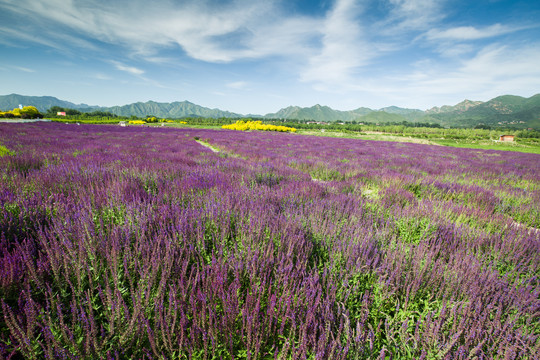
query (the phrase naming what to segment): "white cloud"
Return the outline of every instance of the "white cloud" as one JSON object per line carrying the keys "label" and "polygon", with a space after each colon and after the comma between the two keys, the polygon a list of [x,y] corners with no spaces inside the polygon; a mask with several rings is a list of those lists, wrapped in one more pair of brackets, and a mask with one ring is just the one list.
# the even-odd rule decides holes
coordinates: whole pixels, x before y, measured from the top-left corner
{"label": "white cloud", "polygon": [[28,73],[35,73],[36,71],[32,69],[24,67],[18,66],[12,66],[10,67],[16,70]]}
{"label": "white cloud", "polygon": [[[20,21],[10,24],[9,19],[4,23],[9,25],[0,29],[0,32],[4,32],[8,37],[18,41],[32,42],[60,50],[64,52],[70,51],[73,46],[94,51],[99,50],[96,46],[76,33],[67,30],[66,27],[79,32],[82,29],[92,29],[93,24],[91,20],[93,16],[91,13],[85,14],[84,9],[77,9],[74,5],[76,1],[70,0],[39,0],[35,1],[27,0],[0,0],[0,5],[5,13],[9,14],[9,11],[16,15],[9,18],[16,19],[23,18],[25,21]],[[94,33],[89,32],[90,35]]]}
{"label": "white cloud", "polygon": [[319,41],[322,34],[320,30],[324,25],[323,19],[302,16],[292,17],[283,16],[279,14],[275,14],[266,24],[265,22],[252,26],[253,37],[250,42],[250,46],[253,50],[257,57],[274,56],[276,55],[281,56],[298,57],[302,59],[311,57],[316,52],[319,45]]}
{"label": "white cloud", "polygon": [[[325,17],[285,13],[280,0],[215,2],[207,0],[187,0],[179,4],[169,0],[157,0],[149,3],[145,0],[125,0],[104,2],[100,0],[0,0],[0,4],[9,11],[27,18],[25,29],[14,29],[12,36],[23,33],[29,29],[36,27],[24,40],[37,42],[60,49],[68,43],[77,47],[96,51],[97,46],[86,39],[92,39],[118,47],[151,62],[168,61],[158,53],[163,48],[181,47],[191,58],[208,62],[230,62],[242,59],[254,59],[278,56],[286,58],[289,64],[308,64],[308,68],[300,72],[300,78],[305,81],[327,84],[345,81],[360,67],[366,64],[380,52],[391,51],[395,45],[369,42],[365,33],[368,19],[359,20],[363,10],[359,0],[336,0],[332,8]],[[387,15],[390,20],[407,27],[417,23],[427,24],[427,19],[437,18],[438,0],[389,0],[391,6]]]}
{"label": "white cloud", "polygon": [[434,29],[427,32],[426,35],[427,39],[432,40],[473,40],[483,39],[502,35],[525,29],[522,27],[511,27],[499,24],[495,24],[490,26],[482,28],[478,28],[471,26],[456,27],[445,30]]}
{"label": "white cloud", "polygon": [[134,75],[140,75],[144,74],[144,71],[138,68],[132,66],[128,66],[122,63],[115,61],[111,61],[112,64],[119,70],[130,73]]}
{"label": "white cloud", "polygon": [[445,2],[441,0],[388,0],[391,7],[390,14],[387,20],[388,23],[397,23],[397,27],[392,27],[391,31],[400,30],[420,30],[428,28],[434,23],[438,22],[445,17],[442,8]]}
{"label": "white cloud", "polygon": [[416,107],[431,107],[442,99],[448,99],[445,104],[454,104],[466,98],[474,100],[488,100],[502,94],[512,94],[526,96],[530,96],[538,92],[538,84],[540,84],[540,69],[537,64],[537,60],[540,56],[540,45],[528,45],[520,47],[511,47],[497,44],[487,46],[476,52],[473,56],[458,63],[445,66],[431,62],[423,63],[412,73],[399,77],[381,79],[380,86],[386,86],[392,90],[388,91],[392,96],[399,97],[405,94],[414,94],[414,99],[410,98],[408,103],[416,103]]}
{"label": "white cloud", "polygon": [[239,90],[246,89],[248,86],[248,82],[244,81],[238,81],[236,82],[228,83],[226,86],[233,89]]}
{"label": "white cloud", "polygon": [[[314,96],[339,96],[348,92],[355,102],[365,94],[375,94],[392,99],[412,99],[412,104],[422,101],[433,104],[435,96],[476,98],[469,94],[520,93],[538,87],[540,76],[536,60],[540,57],[539,42],[510,47],[494,44],[486,46],[493,38],[526,28],[502,23],[486,26],[460,26],[447,22],[445,6],[450,2],[443,0],[330,0],[333,4],[326,14],[308,15],[286,12],[283,0],[234,0],[226,1],[204,0],[114,0],[0,0],[0,12],[7,21],[0,26],[0,42],[10,46],[35,43],[85,58],[99,59],[120,70],[137,76],[132,81],[167,88],[167,80],[146,79],[141,60],[146,61],[144,69],[151,73],[152,66],[166,64],[169,71],[180,69],[191,74],[202,69],[207,70],[207,65],[175,56],[179,49],[193,59],[209,63],[227,63],[241,60],[252,69],[262,63],[253,60],[262,59],[275,62],[257,68],[257,77],[266,72],[269,84],[280,81],[281,88],[314,88],[327,92],[322,94],[312,93],[301,95],[306,98]],[[232,75],[219,73],[221,67],[211,67],[220,83],[226,79],[249,79],[239,70]],[[225,85],[230,89],[245,89],[256,85],[245,81],[235,81]],[[376,6],[377,12],[367,12]],[[25,22],[14,20],[22,16]],[[299,78],[304,84],[294,84]]]}
{"label": "white cloud", "polygon": [[323,34],[322,47],[321,51],[309,60],[309,65],[301,74],[301,80],[314,83],[317,90],[343,92],[364,89],[370,75],[367,70],[371,64],[376,63],[375,59],[397,52],[411,45],[411,33],[424,31],[445,18],[442,8],[445,2],[438,0],[388,0],[386,4],[386,12],[381,19],[371,19],[368,14],[364,12],[364,2],[352,0],[337,0],[334,7],[325,20],[325,24],[322,30]]}
{"label": "white cloud", "polygon": [[322,47],[320,53],[310,59],[308,67],[301,74],[301,81],[314,82],[321,89],[332,87],[337,84],[343,85],[349,82],[354,72],[360,67],[367,64],[371,58],[375,55],[376,51],[366,40],[358,18],[363,9],[353,0],[338,0],[332,10],[328,15],[321,30],[323,32]]}
{"label": "white cloud", "polygon": [[[528,83],[540,84],[540,68],[538,65],[538,59],[540,59],[540,45],[533,46],[515,47],[497,44],[493,44],[484,48],[477,53],[475,57],[465,62],[459,71],[465,78],[469,77],[481,79],[481,83],[501,84],[511,84],[515,81],[521,82],[526,79]],[[515,85],[510,87],[515,89]]]}
{"label": "white cloud", "polygon": [[98,80],[102,80],[106,81],[108,80],[112,80],[112,78],[110,76],[100,73],[96,74],[92,77]]}
{"label": "white cloud", "polygon": [[[68,38],[67,32],[79,36],[80,46],[90,46],[82,39],[87,37],[106,43],[123,46],[135,54],[155,60],[161,58],[155,55],[161,48],[179,46],[192,58],[209,62],[228,62],[240,59],[264,57],[270,55],[280,55],[299,54],[316,32],[318,20],[312,18],[285,14],[277,4],[278,0],[257,1],[239,0],[228,3],[189,0],[179,4],[168,0],[148,2],[144,0],[102,2],[98,0],[77,1],[73,0],[0,0],[4,8],[18,15],[24,15],[28,20],[25,26],[39,27],[39,31],[33,30],[34,37],[25,39],[58,48],[66,41],[75,42],[75,38]],[[24,31],[15,30],[13,35]]]}
{"label": "white cloud", "polygon": [[25,33],[16,29],[8,27],[0,27],[0,42],[9,46],[18,47],[23,47],[22,42],[30,42],[39,44],[58,49],[60,48],[55,42],[48,39],[42,36],[31,33]]}
{"label": "white cloud", "polygon": [[446,42],[442,43],[438,43],[436,46],[436,50],[441,56],[449,58],[461,58],[477,51],[477,47],[470,44],[457,43],[451,43]]}

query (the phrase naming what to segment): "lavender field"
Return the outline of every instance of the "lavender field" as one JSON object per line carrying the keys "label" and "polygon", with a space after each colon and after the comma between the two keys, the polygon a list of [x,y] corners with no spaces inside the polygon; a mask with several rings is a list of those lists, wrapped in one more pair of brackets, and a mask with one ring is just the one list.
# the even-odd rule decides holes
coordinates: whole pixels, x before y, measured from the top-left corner
{"label": "lavender field", "polygon": [[239,131],[34,123],[30,124],[0,124],[0,144],[7,149],[0,158],[0,358],[51,359],[531,359],[538,359],[540,344],[540,155],[334,138],[309,137],[295,134]]}

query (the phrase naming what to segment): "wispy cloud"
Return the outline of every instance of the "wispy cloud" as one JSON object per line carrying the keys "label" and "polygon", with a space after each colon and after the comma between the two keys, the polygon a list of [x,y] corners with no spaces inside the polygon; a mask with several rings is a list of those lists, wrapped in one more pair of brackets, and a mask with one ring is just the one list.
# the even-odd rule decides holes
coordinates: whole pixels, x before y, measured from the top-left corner
{"label": "wispy cloud", "polygon": [[[218,3],[208,0],[187,0],[179,4],[169,1],[154,1],[150,9],[147,0],[132,0],[127,7],[124,1],[103,2],[98,0],[88,0],[81,2],[70,0],[0,0],[5,9],[16,15],[23,15],[27,18],[26,29],[34,27],[33,31],[22,39],[61,49],[68,43],[74,46],[96,51],[96,44],[90,40],[122,47],[132,54],[153,62],[167,61],[159,53],[160,49],[179,47],[191,58],[215,63],[280,56],[298,64],[308,62],[308,68],[301,71],[300,78],[305,81],[324,83],[339,82],[350,78],[357,68],[369,62],[384,48],[391,49],[392,45],[383,41],[375,42],[364,34],[371,21],[362,13],[367,3],[356,0],[336,0],[330,11],[324,16],[313,15],[289,14],[283,8],[280,0],[265,0],[255,2],[248,0]],[[415,28],[427,26],[440,17],[440,0],[388,0],[386,19],[375,31],[387,29],[389,38],[406,28]],[[10,38],[25,33],[22,29],[13,29]]]}
{"label": "wispy cloud", "polygon": [[245,81],[235,81],[237,82],[232,82],[227,84],[226,86],[229,88],[238,90],[242,90],[247,88],[249,84]]}
{"label": "wispy cloud", "polygon": [[398,28],[400,31],[407,30],[418,30],[427,29],[445,17],[445,15],[442,9],[446,1],[444,0],[388,0],[389,6],[390,6],[389,15],[385,22],[387,24],[394,24],[390,29],[392,31]]}
{"label": "wispy cloud", "polygon": [[[11,43],[11,45],[21,47],[21,44],[30,42],[56,49],[65,53],[70,52],[74,47],[98,52],[98,47],[93,44],[91,40],[85,39],[84,34],[80,29],[91,29],[92,25],[83,21],[84,14],[74,7],[73,1],[67,0],[34,1],[24,0],[17,1],[9,0],[0,0],[0,10],[8,15],[3,23],[6,26],[0,26],[0,33],[3,33],[4,43]],[[93,32],[86,32],[86,34],[93,38]],[[24,21],[13,20],[25,18]]]}
{"label": "wispy cloud", "polygon": [[359,19],[363,9],[354,0],[338,0],[334,7],[325,20],[322,30],[323,35],[320,53],[310,59],[308,66],[301,74],[301,80],[316,83],[322,88],[338,84],[342,86],[349,81],[354,71],[369,61],[375,54],[375,50],[366,40]]}
{"label": "wispy cloud", "polygon": [[140,75],[144,74],[144,70],[131,66],[126,65],[117,61],[111,61],[112,64],[119,70],[130,73],[134,75]]}
{"label": "wispy cloud", "polygon": [[451,40],[462,41],[484,39],[512,33],[517,31],[525,29],[525,27],[515,27],[499,24],[495,24],[490,26],[479,28],[472,26],[464,26],[451,28],[444,30],[434,29],[427,32],[425,37],[429,40]]}
{"label": "wispy cloud", "polygon": [[12,66],[10,67],[16,70],[28,73],[34,73],[37,72],[33,69],[28,68],[19,66]]}
{"label": "wispy cloud", "polygon": [[540,46],[512,46],[497,44],[493,44],[487,46],[482,49],[472,58],[464,62],[457,72],[464,78],[469,78],[476,79],[479,85],[491,87],[495,85],[498,87],[506,86],[509,88],[517,90],[515,84],[524,82],[538,85],[540,82],[540,67],[538,67],[538,60],[540,57]]}
{"label": "wispy cloud", "polygon": [[17,29],[5,26],[0,26],[0,42],[10,46],[19,47],[23,47],[22,42],[29,43],[38,44],[46,46],[51,48],[60,49],[59,45],[43,36],[43,34],[30,33],[26,33]]}
{"label": "wispy cloud", "polygon": [[112,80],[112,78],[110,76],[100,73],[96,74],[92,77],[98,80],[104,80],[104,81],[108,80]]}
{"label": "wispy cloud", "polygon": [[[264,57],[270,55],[290,54],[305,50],[307,41],[312,38],[317,20],[306,17],[292,17],[282,12],[276,0],[258,1],[239,0],[229,3],[218,4],[214,2],[189,0],[178,4],[168,1],[154,1],[150,10],[147,0],[131,0],[128,7],[124,2],[103,2],[95,0],[80,2],[69,0],[2,0],[3,7],[17,15],[25,15],[30,26],[44,26],[38,31],[34,31],[34,38],[28,38],[24,40],[43,43],[60,48],[67,29],[80,35],[81,46],[88,46],[83,37],[88,37],[102,42],[126,47],[131,53],[153,60],[161,58],[155,55],[161,48],[179,46],[192,58],[209,62],[228,62],[240,59]],[[56,25],[49,27],[42,25],[48,23]],[[19,33],[16,28],[12,35]],[[70,42],[76,41],[69,37]]]}
{"label": "wispy cloud", "polygon": [[[514,41],[512,46],[497,44],[509,34],[522,35],[536,25],[511,23],[500,17],[485,25],[487,21],[466,23],[465,16],[456,21],[459,7],[451,15],[449,0],[328,0],[325,6],[311,12],[292,11],[284,0],[181,0],[122,0],[114,1],[90,0],[0,0],[0,43],[10,47],[19,47],[34,44],[68,53],[70,59],[82,59],[84,66],[98,61],[135,76],[125,81],[145,88],[149,85],[163,88],[178,87],[178,83],[169,82],[169,76],[156,76],[165,68],[170,72],[189,73],[189,79],[198,71],[205,71],[200,77],[215,75],[227,96],[257,86],[266,73],[268,83],[279,83],[272,92],[296,88],[321,90],[304,95],[304,100],[313,95],[340,97],[344,93],[355,101],[368,93],[396,99],[406,97],[431,101],[438,95],[451,97],[476,92],[481,94],[499,91],[506,93],[521,89],[533,89],[540,81],[540,74],[535,63],[540,56],[539,42],[529,35],[524,42]],[[107,79],[115,75],[100,68],[88,73],[99,74],[95,78]],[[244,68],[256,69],[257,73],[244,72]],[[250,75],[258,78],[256,82],[251,80]],[[24,16],[25,21],[14,20]],[[24,63],[30,68],[35,65]]]}
{"label": "wispy cloud", "polygon": [[445,18],[443,7],[446,1],[440,0],[390,0],[376,3],[383,11],[375,18],[365,12],[370,2],[349,0],[336,0],[334,7],[325,20],[323,31],[322,49],[319,54],[310,59],[308,68],[301,73],[301,79],[305,81],[314,82],[316,89],[342,92],[363,90],[371,74],[367,69],[381,58],[395,54],[405,48],[410,47],[414,38],[423,33]]}
{"label": "wispy cloud", "polygon": [[387,77],[379,80],[379,89],[385,88],[389,96],[398,97],[408,94],[423,94],[415,100],[408,99],[409,103],[416,101],[419,107],[422,105],[431,106],[441,99],[448,99],[445,104],[454,104],[466,98],[474,100],[487,100],[502,94],[521,94],[530,96],[537,92],[540,81],[540,69],[537,64],[537,60],[540,56],[540,46],[507,46],[499,44],[492,44],[482,48],[469,58],[461,60],[459,64],[446,66],[429,63],[419,64],[416,70],[405,76],[391,78]]}

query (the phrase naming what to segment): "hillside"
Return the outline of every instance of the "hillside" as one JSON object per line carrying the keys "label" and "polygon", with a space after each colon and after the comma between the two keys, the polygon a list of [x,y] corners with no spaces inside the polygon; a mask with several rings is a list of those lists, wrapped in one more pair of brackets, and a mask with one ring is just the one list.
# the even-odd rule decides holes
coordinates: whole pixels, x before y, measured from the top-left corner
{"label": "hillside", "polygon": [[389,113],[384,111],[374,111],[357,119],[360,123],[397,123],[402,122],[408,120],[404,116],[393,113]]}
{"label": "hillside", "polygon": [[291,106],[280,110],[276,113],[271,113],[264,116],[265,118],[274,119],[290,119],[305,120],[326,121],[324,122],[341,120],[342,121],[351,121],[356,120],[360,117],[374,111],[367,108],[359,108],[355,110],[347,111],[343,111],[335,110],[327,106],[322,106],[318,104],[309,108],[305,107],[303,108],[296,106]]}
{"label": "hillside", "polygon": [[99,107],[95,106],[91,106],[84,104],[75,104],[71,102],[58,99],[58,98],[50,96],[27,96],[16,94],[9,94],[11,95],[0,96],[0,110],[10,110],[16,108],[20,104],[24,106],[34,106],[41,112],[46,112],[46,110],[53,106],[59,106],[65,108],[69,108],[90,111]]}
{"label": "hillside", "polygon": [[425,115],[424,111],[418,109],[414,109],[402,108],[395,106],[389,106],[391,107],[387,107],[379,109],[379,111],[382,111],[390,114],[394,114],[399,115],[403,117],[408,121],[415,121],[421,118]]}
{"label": "hillside", "polygon": [[456,126],[469,127],[481,124],[492,126],[509,126],[522,128],[533,127],[537,128],[540,121],[540,93],[529,98],[509,95],[500,96],[490,100],[465,109],[461,108],[455,108],[449,111],[436,113],[430,111],[426,111],[425,121],[437,122],[444,126]]}
{"label": "hillside", "polygon": [[140,117],[145,117],[149,115],[164,118],[198,117],[217,118],[225,117],[232,118],[238,118],[243,117],[243,115],[217,109],[212,109],[200,106],[187,101],[168,103],[160,103],[152,101],[149,101],[144,103],[140,102],[128,105],[103,108],[102,110],[107,111],[120,116],[129,116],[134,115]]}
{"label": "hillside", "polygon": [[434,114],[454,112],[463,112],[468,110],[473,107],[474,107],[483,103],[482,101],[477,101],[465,100],[453,106],[447,105],[446,105],[439,107],[434,107],[425,111],[425,114]]}
{"label": "hillside", "polygon": [[145,117],[148,115],[165,118],[176,118],[193,116],[200,117],[208,117],[212,118],[227,117],[235,118],[244,116],[243,115],[217,109],[211,109],[194,104],[187,101],[168,103],[160,103],[152,101],[144,102],[139,102],[122,106],[105,107],[95,106],[91,106],[84,104],[77,104],[50,96],[27,96],[15,94],[0,96],[0,110],[8,110],[16,108],[21,104],[24,106],[29,105],[35,106],[40,112],[44,112],[52,106],[75,109],[85,112],[98,110],[128,117],[134,115],[140,117]]}

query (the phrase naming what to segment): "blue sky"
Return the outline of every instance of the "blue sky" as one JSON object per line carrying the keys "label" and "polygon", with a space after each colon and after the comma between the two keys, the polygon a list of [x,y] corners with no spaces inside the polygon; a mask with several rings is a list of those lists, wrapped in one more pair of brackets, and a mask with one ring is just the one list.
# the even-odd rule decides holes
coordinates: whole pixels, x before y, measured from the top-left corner
{"label": "blue sky", "polygon": [[425,110],[433,106],[452,105],[465,99],[485,101],[504,93],[529,97],[540,91],[540,1],[492,1],[396,0],[377,1],[331,0],[325,1],[251,0],[0,0],[0,94],[47,95],[77,103],[108,106],[151,100],[165,102],[188,100],[199,105],[246,114],[266,114],[290,105],[307,106],[319,104],[342,110],[349,110],[364,106],[375,109],[392,105]]}

